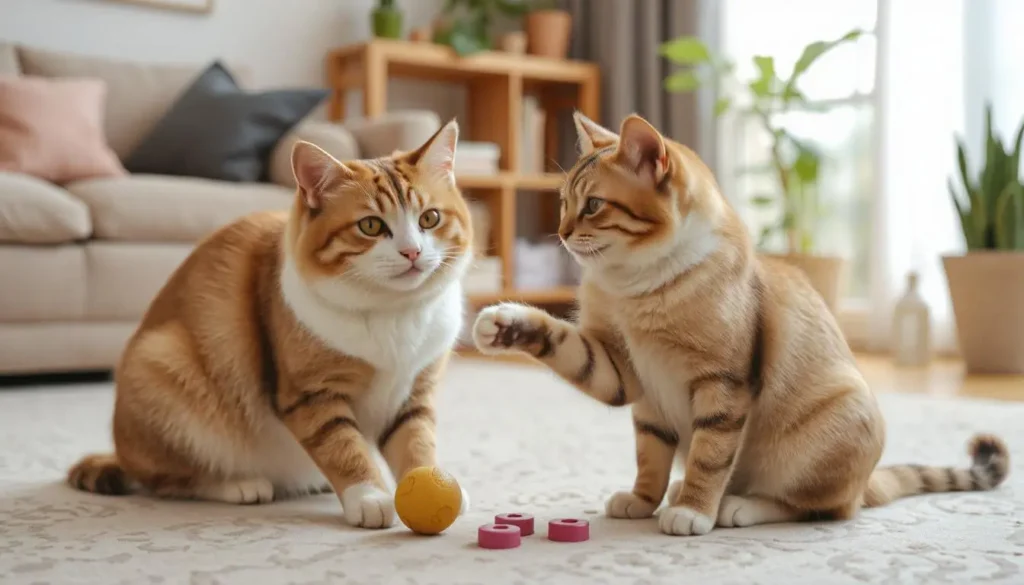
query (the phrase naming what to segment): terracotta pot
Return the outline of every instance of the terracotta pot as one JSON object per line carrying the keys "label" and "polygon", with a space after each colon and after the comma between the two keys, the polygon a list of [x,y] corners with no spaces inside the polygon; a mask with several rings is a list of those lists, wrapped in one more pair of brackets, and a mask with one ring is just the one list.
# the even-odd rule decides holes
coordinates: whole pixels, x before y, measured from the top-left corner
{"label": "terracotta pot", "polygon": [[762,257],[777,259],[797,267],[806,274],[812,286],[822,297],[830,311],[835,314],[840,292],[844,283],[845,260],[840,257],[803,254],[761,254]]}
{"label": "terracotta pot", "polygon": [[1009,374],[1024,374],[1024,252],[1004,251],[973,251],[963,255],[942,257],[954,313],[960,350],[968,373]]}
{"label": "terracotta pot", "polygon": [[409,40],[413,42],[431,42],[433,35],[433,30],[431,26],[423,26],[412,29],[409,36]]}
{"label": "terracotta pot", "polygon": [[529,13],[526,18],[526,32],[528,40],[528,54],[558,59],[565,59],[568,52],[572,21],[571,13],[561,10],[538,10]]}

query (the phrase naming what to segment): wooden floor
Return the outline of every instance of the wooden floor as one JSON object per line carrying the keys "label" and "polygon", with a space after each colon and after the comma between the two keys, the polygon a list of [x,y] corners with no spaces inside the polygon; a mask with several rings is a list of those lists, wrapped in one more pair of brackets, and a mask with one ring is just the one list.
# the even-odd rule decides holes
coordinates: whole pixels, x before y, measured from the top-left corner
{"label": "wooden floor", "polygon": [[899,368],[894,365],[888,356],[868,355],[858,355],[858,361],[862,371],[875,392],[896,392],[950,396],[959,396],[1017,401],[1024,401],[1024,376],[974,375],[966,375],[963,363],[953,359],[937,359],[928,366],[920,368]]}
{"label": "wooden floor", "polygon": [[[962,362],[951,359],[937,359],[926,367],[912,368],[897,368],[888,356],[861,354],[857,358],[862,371],[873,390],[878,393],[896,392],[945,396],[959,396],[1016,401],[1024,401],[1024,376],[966,375]],[[536,364],[528,358],[509,357],[505,358],[488,358],[472,352],[459,352],[466,357],[474,359],[497,359],[519,363]]]}

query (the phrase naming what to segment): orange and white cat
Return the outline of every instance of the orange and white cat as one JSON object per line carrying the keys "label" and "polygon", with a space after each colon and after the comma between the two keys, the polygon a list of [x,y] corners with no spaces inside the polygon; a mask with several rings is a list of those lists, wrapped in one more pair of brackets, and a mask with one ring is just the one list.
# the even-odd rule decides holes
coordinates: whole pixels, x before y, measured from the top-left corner
{"label": "orange and white cat", "polygon": [[[704,535],[716,525],[727,527],[818,518],[851,518],[863,506],[875,506],[915,493],[991,489],[1003,481],[1009,469],[1007,448],[996,436],[976,435],[969,448],[974,463],[965,469],[909,465],[877,468],[886,437],[883,417],[832,314],[799,269],[755,255],[747,230],[720,191],[711,173],[691,150],[665,138],[639,115],[628,116],[616,134],[577,114],[576,123],[582,152],[562,188],[559,236],[583,269],[578,322],[561,321],[537,309],[519,304],[501,304],[483,310],[474,325],[474,341],[484,353],[523,352],[536,358],[586,394],[613,406],[631,404],[635,430],[637,473],[633,489],[614,494],[606,504],[607,515],[619,518],[652,517],[668,491],[668,506],[659,513],[660,530],[671,535]],[[677,455],[684,461],[685,477],[669,488],[670,471]]]}
{"label": "orange and white cat", "polygon": [[68,481],[82,490],[117,495],[139,488],[158,496],[206,499],[235,503],[263,503],[286,495],[333,490],[341,500],[345,519],[352,525],[375,528],[392,526],[395,516],[390,490],[371,454],[378,447],[396,479],[413,467],[435,464],[435,391],[464,317],[460,279],[470,261],[472,232],[467,205],[455,186],[452,170],[459,127],[453,119],[417,150],[371,160],[339,162],[314,145],[300,141],[293,149],[292,162],[298,188],[290,213],[256,213],[224,227],[201,242],[159,292],[127,346],[115,373],[116,399],[113,417],[114,454],[88,456],[70,470]]}

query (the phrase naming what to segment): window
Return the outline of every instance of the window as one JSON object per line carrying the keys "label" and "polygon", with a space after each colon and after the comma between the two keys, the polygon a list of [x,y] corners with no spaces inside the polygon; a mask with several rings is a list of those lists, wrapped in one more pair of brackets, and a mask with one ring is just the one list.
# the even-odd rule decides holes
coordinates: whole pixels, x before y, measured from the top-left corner
{"label": "window", "polygon": [[[815,227],[815,252],[843,256],[847,261],[843,307],[866,305],[869,295],[871,268],[871,216],[875,183],[875,106],[877,1],[865,0],[724,0],[721,6],[721,52],[736,64],[737,78],[744,81],[756,78],[753,56],[762,55],[774,56],[776,71],[786,78],[806,45],[814,41],[835,39],[857,27],[866,33],[854,41],[838,47],[820,58],[801,79],[799,86],[809,103],[775,115],[774,121],[797,138],[816,146],[822,154],[819,186],[821,207]],[[767,194],[778,197],[777,181],[769,166],[769,138],[749,109],[741,105],[719,121],[718,175],[723,190],[743,216],[756,239],[763,226],[778,222],[778,212],[773,208],[756,208],[748,203],[752,197]],[[765,241],[765,251],[783,251],[785,242],[782,233]]]}

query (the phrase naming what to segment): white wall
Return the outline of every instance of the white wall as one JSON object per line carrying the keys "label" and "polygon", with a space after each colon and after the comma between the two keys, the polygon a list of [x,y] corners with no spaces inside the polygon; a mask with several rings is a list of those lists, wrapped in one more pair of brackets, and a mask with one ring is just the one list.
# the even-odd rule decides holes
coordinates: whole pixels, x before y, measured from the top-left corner
{"label": "white wall", "polygon": [[[324,56],[329,49],[361,41],[370,37],[370,12],[376,0],[214,0],[214,12],[203,15],[170,11],[105,0],[0,0],[0,39],[43,48],[110,57],[150,61],[207,63],[217,57],[251,68],[255,87],[320,86],[324,84]],[[444,117],[455,115],[461,108],[460,95],[445,86],[399,83],[391,92],[391,108],[424,107],[437,110]],[[429,23],[440,10],[442,0],[398,0],[406,15],[406,29]],[[350,103],[350,113],[359,105],[357,100]]]}

